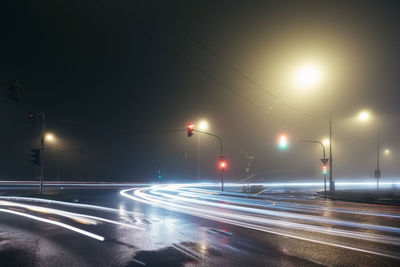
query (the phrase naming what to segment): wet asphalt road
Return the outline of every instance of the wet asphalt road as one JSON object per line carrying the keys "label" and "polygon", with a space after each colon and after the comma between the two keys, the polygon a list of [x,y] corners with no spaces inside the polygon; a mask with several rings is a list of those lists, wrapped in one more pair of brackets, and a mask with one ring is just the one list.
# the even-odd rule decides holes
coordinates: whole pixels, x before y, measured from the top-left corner
{"label": "wet asphalt road", "polygon": [[228,193],[222,194],[214,187],[187,187],[167,186],[147,187],[128,188],[122,196],[119,189],[82,189],[47,190],[46,198],[61,201],[44,202],[38,199],[9,198],[5,196],[30,194],[27,190],[3,190],[0,200],[0,266],[179,266],[183,265],[216,266],[305,266],[319,265],[340,266],[400,266],[400,207],[351,203],[327,200],[314,196],[313,190],[300,190],[296,188],[274,188],[256,197],[243,198],[236,187],[227,188]]}

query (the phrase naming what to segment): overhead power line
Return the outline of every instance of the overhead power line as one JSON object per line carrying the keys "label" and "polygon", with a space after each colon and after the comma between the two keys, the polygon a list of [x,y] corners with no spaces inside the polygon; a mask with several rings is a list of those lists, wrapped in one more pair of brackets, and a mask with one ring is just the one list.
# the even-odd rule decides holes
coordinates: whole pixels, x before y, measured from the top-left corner
{"label": "overhead power line", "polygon": [[[94,0],[99,4],[105,7],[107,11],[111,11],[119,18],[123,17],[127,21],[129,25],[140,31],[145,37],[154,43],[158,45],[167,51],[174,56],[178,58],[185,63],[209,79],[213,81],[234,95],[238,97],[257,109],[263,112],[269,114],[273,118],[286,124],[291,127],[309,135],[313,135],[308,131],[301,128],[289,121],[273,113],[269,110],[258,104],[254,101],[246,97],[238,92],[232,88],[227,84],[205,70],[180,53],[170,47],[164,42],[158,39],[149,33],[142,27],[140,22],[132,16],[127,17],[125,16],[121,16],[122,12],[117,11],[118,8],[114,6],[108,6],[99,0]],[[238,88],[242,90],[239,86]]]}
{"label": "overhead power line", "polygon": [[219,55],[198,38],[190,31],[186,28],[181,25],[175,20],[165,12],[157,6],[151,2],[147,0],[143,0],[144,2],[172,24],[188,37],[195,43],[211,55],[217,59],[224,65],[230,69],[235,73],[247,81],[258,89],[272,98],[277,102],[283,104],[292,109],[305,115],[310,116],[301,110],[294,106],[281,100],[279,97],[272,93],[248,75],[229,62]]}

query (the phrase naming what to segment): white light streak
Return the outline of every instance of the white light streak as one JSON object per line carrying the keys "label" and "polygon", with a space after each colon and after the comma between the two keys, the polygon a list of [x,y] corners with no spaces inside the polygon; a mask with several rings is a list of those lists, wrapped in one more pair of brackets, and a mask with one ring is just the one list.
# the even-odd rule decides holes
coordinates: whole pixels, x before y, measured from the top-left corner
{"label": "white light streak", "polygon": [[81,234],[98,240],[100,241],[104,241],[104,237],[78,228],[61,222],[55,221],[48,219],[39,217],[21,212],[17,211],[4,209],[0,208],[0,212],[3,212],[12,214],[29,218],[35,220],[55,225],[62,227]]}
{"label": "white light streak", "polygon": [[[196,216],[262,231],[317,243],[329,245],[399,259],[400,257],[375,251],[366,250],[359,247],[352,247],[339,243],[342,241],[327,242],[323,239],[313,240],[307,237],[307,231],[315,232],[319,234],[330,235],[363,240],[400,246],[400,228],[334,219],[319,216],[282,211],[271,210],[271,209],[299,211],[304,207],[272,201],[269,207],[264,200],[262,205],[259,200],[238,198],[234,196],[216,195],[214,191],[208,192],[202,189],[198,190],[199,184],[193,185],[193,190],[190,184],[175,184],[173,185],[156,185],[151,187],[127,189],[120,192],[123,196],[139,202]],[[398,236],[389,236],[376,233],[368,233],[364,230],[393,233]],[[345,212],[358,214],[360,212],[337,208],[332,210],[339,213]],[[321,208],[304,205],[309,210],[321,211]],[[388,217],[399,218],[397,214],[383,214]],[[330,224],[333,228],[326,228],[320,224]],[[363,215],[373,216],[374,214],[367,211]],[[347,230],[356,228],[362,231]],[[207,184],[211,186],[216,184]]]}

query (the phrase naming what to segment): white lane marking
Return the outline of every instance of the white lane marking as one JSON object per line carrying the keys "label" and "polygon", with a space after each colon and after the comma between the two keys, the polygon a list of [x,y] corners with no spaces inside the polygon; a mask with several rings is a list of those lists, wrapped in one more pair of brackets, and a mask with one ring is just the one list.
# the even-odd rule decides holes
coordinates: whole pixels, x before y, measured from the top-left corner
{"label": "white lane marking", "polygon": [[84,214],[69,212],[61,210],[26,204],[16,203],[17,202],[2,201],[0,199],[0,206],[8,206],[25,208],[31,210],[39,212],[49,213],[54,214],[73,219],[78,221],[82,221],[88,224],[92,224],[92,225],[96,224],[96,221],[101,221],[129,228],[132,228],[140,230],[144,230],[144,228],[131,224],[122,223],[117,221],[111,220],[105,218],[94,216]]}
{"label": "white lane marking", "polygon": [[[12,196],[0,196],[0,199],[19,201],[35,202],[47,204],[53,204],[67,206],[81,208],[85,208],[89,209],[98,210],[116,213],[120,213],[120,210],[117,209],[94,205],[75,203],[74,203],[52,200],[37,198],[20,197]],[[123,211],[127,214],[136,215],[142,216],[143,214],[135,212],[127,211]]]}
{"label": "white lane marking", "polygon": [[202,261],[201,257],[194,255],[193,254],[186,251],[182,248],[176,244],[172,244],[172,247],[188,256],[193,259],[197,261]]}
{"label": "white lane marking", "polygon": [[146,263],[143,262],[136,259],[133,259],[133,261],[143,266],[146,266]]}
{"label": "white lane marking", "polygon": [[0,208],[0,212],[10,213],[12,214],[21,216],[25,217],[39,221],[59,226],[73,231],[92,238],[96,239],[100,241],[104,241],[104,237],[78,228],[67,224],[47,219],[35,216],[21,212],[10,210]]}

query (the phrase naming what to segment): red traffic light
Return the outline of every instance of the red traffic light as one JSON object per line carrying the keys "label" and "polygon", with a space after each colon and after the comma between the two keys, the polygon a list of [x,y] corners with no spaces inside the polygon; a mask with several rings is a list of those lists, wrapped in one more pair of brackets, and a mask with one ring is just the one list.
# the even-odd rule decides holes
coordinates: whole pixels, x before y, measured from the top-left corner
{"label": "red traffic light", "polygon": [[35,125],[35,123],[36,117],[34,112],[30,112],[29,114],[28,112],[28,122],[34,125]]}
{"label": "red traffic light", "polygon": [[227,168],[228,163],[226,159],[224,158],[226,157],[221,156],[219,161],[218,164],[218,165],[222,172],[223,171]]}
{"label": "red traffic light", "polygon": [[225,169],[227,164],[226,163],[225,161],[221,161],[220,163],[220,167],[221,169]]}
{"label": "red traffic light", "polygon": [[193,135],[194,125],[195,124],[190,123],[188,124],[187,125],[187,136],[190,137]]}

